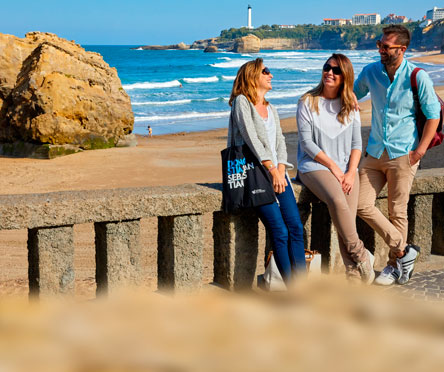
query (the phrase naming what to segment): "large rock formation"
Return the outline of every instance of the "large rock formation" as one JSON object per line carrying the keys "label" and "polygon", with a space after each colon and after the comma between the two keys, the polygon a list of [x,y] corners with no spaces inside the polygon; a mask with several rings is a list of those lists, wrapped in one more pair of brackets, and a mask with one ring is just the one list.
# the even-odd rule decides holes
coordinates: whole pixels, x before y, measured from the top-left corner
{"label": "large rock formation", "polygon": [[180,44],[166,45],[148,45],[142,46],[135,48],[130,48],[133,49],[152,50],[167,50],[171,49],[180,50],[186,50],[190,49],[190,46],[182,42],[178,43]]}
{"label": "large rock formation", "polygon": [[115,145],[119,139],[132,132],[134,120],[129,97],[123,89],[115,68],[111,68],[98,53],[87,52],[77,44],[60,38],[53,34],[34,32],[27,34],[24,40],[10,35],[0,35],[0,142],[12,143],[18,141],[36,144],[65,145],[72,144],[84,149],[110,147]]}
{"label": "large rock formation", "polygon": [[260,51],[261,45],[261,41],[257,36],[250,34],[248,35],[235,40],[233,49],[232,50],[233,52],[242,53],[256,53]]}

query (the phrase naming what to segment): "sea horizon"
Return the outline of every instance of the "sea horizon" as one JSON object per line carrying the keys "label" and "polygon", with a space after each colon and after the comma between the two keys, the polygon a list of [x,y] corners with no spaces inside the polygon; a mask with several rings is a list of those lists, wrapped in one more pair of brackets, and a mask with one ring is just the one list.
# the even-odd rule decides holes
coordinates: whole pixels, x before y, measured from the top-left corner
{"label": "sea horizon", "polygon": [[[82,45],[86,50],[100,53],[109,65],[116,68],[123,87],[130,97],[135,118],[134,134],[146,135],[148,124],[152,127],[154,135],[201,131],[226,127],[228,123],[229,111],[228,101],[235,76],[240,66],[248,61],[259,57],[264,59],[264,64],[270,68],[274,77],[272,82],[273,88],[266,97],[277,109],[281,119],[295,116],[299,96],[319,83],[323,63],[334,52],[339,52],[348,56],[353,63],[356,78],[364,66],[379,59],[378,50],[263,50],[258,53],[235,53],[222,50],[216,53],[205,53],[200,49],[182,50],[145,50],[135,49],[141,45]],[[441,85],[444,78],[444,66],[414,62],[428,72],[435,84]],[[405,56],[409,58],[423,54],[409,52]]]}

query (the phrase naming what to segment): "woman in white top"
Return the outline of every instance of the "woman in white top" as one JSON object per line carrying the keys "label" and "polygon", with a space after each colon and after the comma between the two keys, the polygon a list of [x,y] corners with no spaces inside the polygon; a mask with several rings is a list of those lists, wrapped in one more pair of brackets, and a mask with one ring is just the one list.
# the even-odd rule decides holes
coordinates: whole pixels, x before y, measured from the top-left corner
{"label": "woman in white top", "polygon": [[326,62],[323,67],[322,77],[318,86],[304,94],[299,101],[297,114],[298,134],[298,174],[303,183],[321,200],[327,204],[331,218],[337,230],[341,253],[346,269],[347,277],[351,280],[361,280],[367,284],[371,284],[375,276],[373,265],[374,259],[372,255],[364,246],[357,233],[356,226],[356,212],[359,193],[359,178],[357,170],[361,155],[361,144],[360,119],[359,112],[355,110],[355,98],[353,92],[354,73],[352,64],[348,58],[341,54],[333,54]]}

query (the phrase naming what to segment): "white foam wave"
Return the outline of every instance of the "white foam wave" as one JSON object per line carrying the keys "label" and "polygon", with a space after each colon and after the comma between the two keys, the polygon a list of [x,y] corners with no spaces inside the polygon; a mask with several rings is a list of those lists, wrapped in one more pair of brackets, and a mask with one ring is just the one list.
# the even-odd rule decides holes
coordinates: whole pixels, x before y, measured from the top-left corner
{"label": "white foam wave", "polygon": [[313,87],[311,86],[306,86],[291,90],[279,91],[271,92],[267,94],[267,98],[285,98],[298,97],[305,93],[307,91]]}
{"label": "white foam wave", "polygon": [[220,79],[216,76],[212,76],[212,77],[191,78],[184,78],[183,81],[187,83],[201,83],[218,82],[219,80]]}
{"label": "white foam wave", "polygon": [[232,59],[228,57],[220,57],[217,59],[223,60],[227,60],[228,61]]}
{"label": "white foam wave", "polygon": [[278,57],[276,58],[285,57],[289,57],[302,56],[306,56],[306,53],[300,52],[275,52],[271,53],[263,53],[263,56],[266,57]]}
{"label": "white foam wave", "polygon": [[224,117],[228,115],[230,111],[225,111],[221,112],[211,112],[207,113],[195,112],[190,112],[182,114],[174,115],[163,115],[143,116],[135,117],[135,122],[151,122],[160,121],[177,120],[181,120],[201,118],[210,118]]}
{"label": "white foam wave", "polygon": [[297,107],[297,103],[293,104],[289,104],[273,105],[279,110],[285,110],[296,109]]}
{"label": "white foam wave", "polygon": [[183,100],[163,101],[156,101],[136,102],[132,102],[132,105],[168,105],[185,104],[190,103],[193,101],[190,99],[183,99]]}
{"label": "white foam wave", "polygon": [[205,102],[224,101],[228,101],[228,98],[224,97],[212,97],[214,98],[196,99],[185,99],[181,100],[161,101],[148,101],[136,102],[132,102],[132,105],[136,106],[153,105],[173,105],[188,104],[194,102],[194,103],[199,102]]}
{"label": "white foam wave", "polygon": [[241,66],[247,61],[244,60],[236,59],[230,61],[218,63],[210,64],[211,67],[222,68],[237,68]]}
{"label": "white foam wave", "polygon": [[235,75],[231,76],[228,76],[222,75],[221,79],[224,81],[234,81],[236,77]]}
{"label": "white foam wave", "polygon": [[160,82],[144,82],[140,83],[128,84],[123,85],[124,90],[143,89],[154,89],[165,88],[174,87],[178,87],[182,84],[177,80],[172,80],[174,81]]}
{"label": "white foam wave", "polygon": [[249,54],[241,54],[242,57],[247,57],[252,58],[253,56]]}

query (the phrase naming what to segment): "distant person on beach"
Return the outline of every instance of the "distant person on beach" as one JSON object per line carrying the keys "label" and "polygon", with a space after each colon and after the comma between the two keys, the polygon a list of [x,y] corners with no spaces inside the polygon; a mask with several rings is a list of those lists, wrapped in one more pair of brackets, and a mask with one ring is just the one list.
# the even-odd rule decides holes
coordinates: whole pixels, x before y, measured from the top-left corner
{"label": "distant person on beach", "polygon": [[272,89],[271,81],[273,77],[269,69],[265,67],[260,57],[241,66],[234,81],[229,103],[232,108],[233,129],[229,129],[227,144],[230,146],[233,136],[236,147],[246,143],[270,174],[277,199],[274,203],[257,207],[259,216],[271,237],[273,252],[277,266],[284,280],[288,284],[294,275],[306,272],[305,256],[303,234],[303,228],[292,187],[285,169],[292,169],[293,165],[287,162],[287,153],[285,141],[280,125],[279,117],[277,111],[265,98],[265,94]]}
{"label": "distant person on beach", "polygon": [[[413,70],[416,66],[405,59],[404,55],[410,43],[410,33],[403,25],[391,25],[383,28],[383,36],[376,44],[380,54],[380,61],[367,65],[360,74],[354,85],[354,92],[359,100],[370,92],[372,103],[372,119],[371,130],[365,156],[360,167],[360,191],[357,214],[381,236],[390,248],[387,265],[376,279],[376,283],[381,285],[404,284],[408,282],[413,272],[415,262],[419,254],[419,247],[407,243],[407,232],[408,228],[407,209],[410,191],[420,160],[424,155],[439,123],[440,105],[433,88],[433,84],[427,73],[422,70],[417,74],[418,92],[421,108],[427,120],[422,137],[418,137],[415,115],[415,107],[410,79]],[[387,182],[389,220],[375,205],[376,198]]]}
{"label": "distant person on beach", "polygon": [[299,101],[297,113],[298,137],[298,175],[302,182],[321,200],[326,203],[332,220],[337,230],[340,250],[346,269],[346,276],[352,282],[362,282],[370,285],[376,276],[373,269],[374,257],[364,246],[363,242],[359,238],[356,227],[356,212],[359,194],[359,184],[358,165],[360,160],[362,143],[361,136],[361,125],[359,111],[355,111],[355,98],[353,92],[354,73],[352,64],[348,58],[342,54],[333,54],[324,65],[320,83],[314,88],[303,95]]}
{"label": "distant person on beach", "polygon": [[152,137],[152,129],[149,125],[147,129],[148,129],[148,136],[151,137]]}

